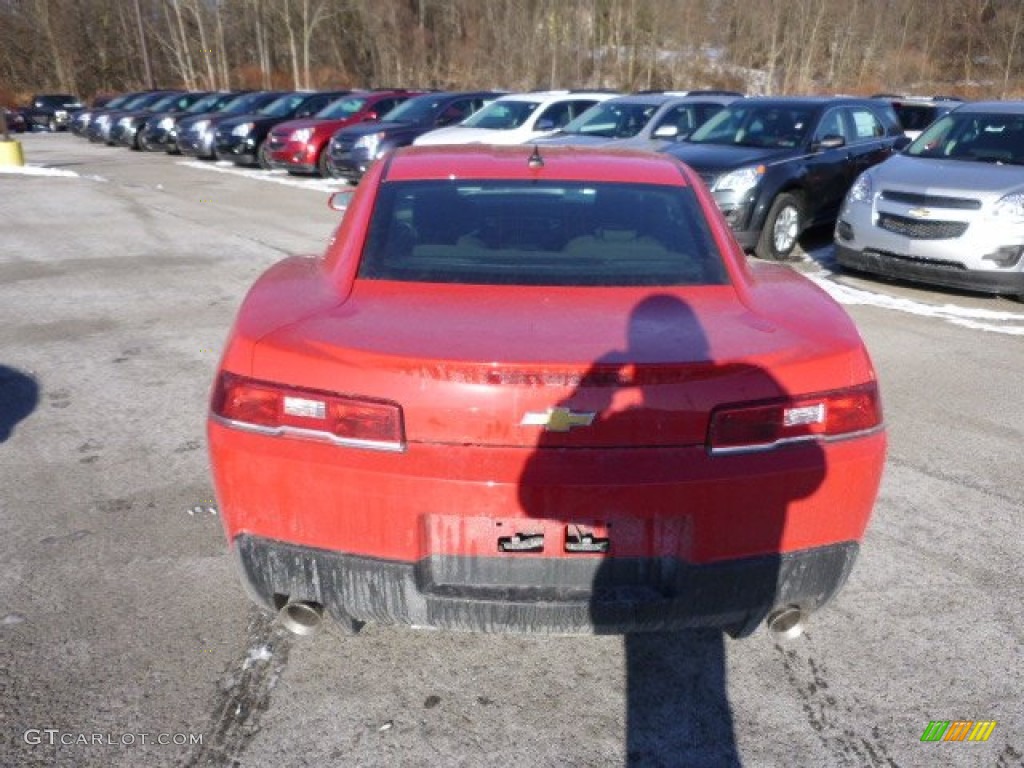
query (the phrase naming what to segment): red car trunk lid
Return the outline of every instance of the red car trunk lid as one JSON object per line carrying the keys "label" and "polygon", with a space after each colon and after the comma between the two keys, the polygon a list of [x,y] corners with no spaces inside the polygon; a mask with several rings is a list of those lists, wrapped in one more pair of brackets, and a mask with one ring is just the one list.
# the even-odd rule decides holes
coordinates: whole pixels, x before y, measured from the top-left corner
{"label": "red car trunk lid", "polygon": [[[807,361],[821,359],[821,349],[810,340],[797,344],[792,333],[749,312],[729,286],[669,289],[501,287],[359,281],[345,303],[276,331],[259,342],[254,353],[253,377],[290,385],[391,400],[402,406],[407,441],[464,445],[580,447],[675,446],[702,444],[706,438],[709,413],[715,405],[785,396],[788,388],[777,374],[790,368],[796,376]],[[805,349],[806,357],[792,353],[795,348]]]}

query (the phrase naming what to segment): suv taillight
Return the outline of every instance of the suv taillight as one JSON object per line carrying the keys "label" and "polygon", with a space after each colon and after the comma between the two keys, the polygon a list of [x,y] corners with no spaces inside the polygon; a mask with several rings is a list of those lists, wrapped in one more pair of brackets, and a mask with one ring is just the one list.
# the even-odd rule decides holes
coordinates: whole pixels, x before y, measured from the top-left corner
{"label": "suv taillight", "polygon": [[211,402],[212,413],[232,426],[266,433],[327,440],[348,446],[383,450],[400,451],[404,449],[404,431],[401,407],[391,402],[347,396],[323,391],[292,387],[253,379],[222,371],[217,380]]}
{"label": "suv taillight", "polygon": [[720,407],[712,413],[708,434],[708,446],[712,453],[722,453],[766,450],[788,443],[807,440],[836,438],[870,431],[882,425],[882,409],[877,384],[873,382],[860,386],[789,399]]}

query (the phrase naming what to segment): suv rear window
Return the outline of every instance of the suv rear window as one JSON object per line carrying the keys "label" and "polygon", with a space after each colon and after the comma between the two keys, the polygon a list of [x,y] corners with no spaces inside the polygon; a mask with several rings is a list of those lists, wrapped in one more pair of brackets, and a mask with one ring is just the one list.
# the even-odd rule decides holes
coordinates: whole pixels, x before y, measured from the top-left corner
{"label": "suv rear window", "polygon": [[896,103],[894,108],[901,124],[905,131],[921,131],[932,123],[939,115],[940,109],[933,105]]}
{"label": "suv rear window", "polygon": [[728,278],[692,189],[683,187],[637,184],[607,184],[579,181],[552,182],[474,181],[386,182],[379,191],[359,272],[360,278],[420,282],[513,285],[600,286],[663,286],[725,284]]}

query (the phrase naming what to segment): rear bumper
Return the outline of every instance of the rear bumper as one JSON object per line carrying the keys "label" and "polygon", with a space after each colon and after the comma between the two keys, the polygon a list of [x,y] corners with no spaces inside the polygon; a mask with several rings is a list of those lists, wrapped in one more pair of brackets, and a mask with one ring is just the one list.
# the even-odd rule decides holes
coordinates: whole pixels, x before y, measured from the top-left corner
{"label": "rear bumper", "polygon": [[847,579],[859,550],[857,542],[846,542],[800,551],[696,566],[674,558],[608,558],[431,556],[415,562],[385,560],[300,546],[242,534],[234,539],[232,548],[250,597],[272,611],[287,599],[317,602],[334,616],[452,630],[554,634],[614,634],[702,627],[722,628],[739,637],[751,633],[774,607],[795,605],[810,613],[828,602]]}

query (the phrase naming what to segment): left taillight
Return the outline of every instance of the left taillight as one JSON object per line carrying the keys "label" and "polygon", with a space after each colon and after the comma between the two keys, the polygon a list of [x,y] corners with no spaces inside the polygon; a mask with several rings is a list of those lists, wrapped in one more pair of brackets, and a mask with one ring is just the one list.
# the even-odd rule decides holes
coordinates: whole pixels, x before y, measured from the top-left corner
{"label": "left taillight", "polygon": [[754,403],[723,406],[712,412],[708,433],[708,446],[712,453],[726,453],[765,450],[790,443],[818,439],[838,439],[872,431],[882,426],[882,408],[877,384],[872,382],[861,386],[793,398]]}
{"label": "left taillight", "polygon": [[326,440],[348,446],[381,450],[402,451],[405,443],[402,412],[400,406],[392,402],[288,386],[223,372],[217,378],[211,402],[211,410],[214,416],[234,427],[267,433]]}

